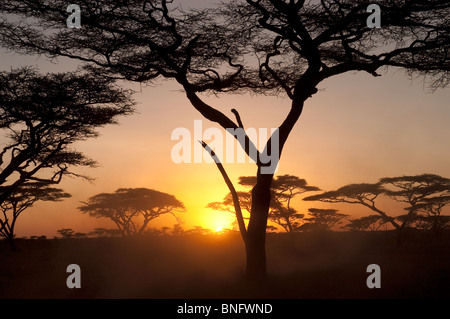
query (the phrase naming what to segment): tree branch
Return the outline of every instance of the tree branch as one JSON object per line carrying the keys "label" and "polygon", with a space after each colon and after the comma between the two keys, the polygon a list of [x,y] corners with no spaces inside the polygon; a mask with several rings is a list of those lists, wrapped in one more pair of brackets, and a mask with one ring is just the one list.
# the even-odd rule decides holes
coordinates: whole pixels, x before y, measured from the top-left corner
{"label": "tree branch", "polygon": [[215,162],[217,166],[225,181],[225,182],[229,189],[232,196],[236,216],[240,232],[245,243],[247,240],[247,232],[240,205],[239,198],[237,193],[223,166],[213,150],[203,141],[199,141],[207,152],[208,152]]}

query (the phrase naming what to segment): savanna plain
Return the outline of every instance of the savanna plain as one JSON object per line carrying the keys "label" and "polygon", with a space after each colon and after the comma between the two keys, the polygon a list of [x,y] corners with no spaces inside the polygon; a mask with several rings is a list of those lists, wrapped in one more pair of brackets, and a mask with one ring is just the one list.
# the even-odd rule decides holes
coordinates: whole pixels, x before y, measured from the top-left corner
{"label": "savanna plain", "polygon": [[[17,252],[12,252],[6,241],[0,241],[0,299],[27,298],[150,298],[154,299],[175,298],[280,298],[287,299],[306,298],[310,299],[323,298],[384,298],[395,299],[418,298],[449,298],[450,272],[450,233],[446,233],[438,240],[419,232],[408,234],[408,240],[401,246],[396,246],[395,233],[388,231],[372,232],[308,232],[292,234],[270,233],[267,238],[268,283],[255,289],[250,287],[244,281],[245,253],[243,243],[238,233],[231,232],[216,234],[166,235],[126,238],[17,239]],[[65,283],[69,274],[66,270],[69,264],[78,264],[81,270],[81,288],[69,289]],[[368,289],[366,281],[370,274],[366,271],[369,264],[378,264],[381,270],[381,288]]]}

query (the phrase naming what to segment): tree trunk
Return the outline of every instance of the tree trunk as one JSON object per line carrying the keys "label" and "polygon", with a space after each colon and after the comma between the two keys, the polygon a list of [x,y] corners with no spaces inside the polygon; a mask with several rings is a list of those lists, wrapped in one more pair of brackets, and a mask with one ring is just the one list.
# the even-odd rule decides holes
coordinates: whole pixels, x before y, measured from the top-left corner
{"label": "tree trunk", "polygon": [[273,175],[264,175],[258,174],[257,183],[252,191],[252,200],[251,215],[248,226],[246,242],[246,253],[247,257],[246,274],[247,280],[252,284],[260,284],[266,282],[267,276],[265,243],[266,237],[266,229],[270,203],[271,195],[270,189]]}
{"label": "tree trunk", "polygon": [[293,234],[294,233],[292,225],[290,221],[289,217],[286,217],[285,219],[287,224],[288,232],[289,234]]}

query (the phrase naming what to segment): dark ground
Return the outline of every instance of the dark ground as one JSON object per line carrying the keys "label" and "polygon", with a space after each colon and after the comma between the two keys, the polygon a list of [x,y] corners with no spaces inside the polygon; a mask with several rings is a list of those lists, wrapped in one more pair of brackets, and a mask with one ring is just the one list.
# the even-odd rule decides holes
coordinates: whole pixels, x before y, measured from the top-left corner
{"label": "dark ground", "polygon": [[[241,283],[244,269],[244,247],[238,234],[229,234],[149,237],[129,239],[113,238],[58,239],[46,240],[17,240],[18,252],[11,252],[5,240],[0,242],[0,298],[185,298],[331,298],[450,298],[450,240],[434,240],[422,235],[407,242],[401,247],[395,246],[395,234],[389,232],[365,233],[336,232],[323,234],[299,233],[293,238],[285,234],[269,234],[267,245],[269,283],[267,288],[253,291]],[[381,268],[381,289],[369,289],[366,285],[367,274],[366,269],[369,264],[378,264]],[[81,289],[69,289],[66,285],[67,274],[66,269],[69,264],[78,264],[81,269]]]}

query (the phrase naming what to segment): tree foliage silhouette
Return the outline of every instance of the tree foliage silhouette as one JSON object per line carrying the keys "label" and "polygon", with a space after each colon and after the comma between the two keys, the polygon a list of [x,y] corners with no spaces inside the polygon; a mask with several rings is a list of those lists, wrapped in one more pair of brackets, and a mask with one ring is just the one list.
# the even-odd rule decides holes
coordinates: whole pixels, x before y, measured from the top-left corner
{"label": "tree foliage silhouette", "polygon": [[15,233],[15,226],[19,216],[27,209],[31,207],[36,201],[59,201],[65,198],[71,197],[70,194],[63,192],[63,190],[58,188],[49,187],[47,183],[39,182],[28,182],[20,186],[0,204],[0,209],[2,213],[0,217],[0,236],[1,236],[8,240],[12,249],[16,250],[14,241]]}
{"label": "tree foliage silhouette", "polygon": [[[419,209],[424,209],[423,205],[427,203],[433,202],[433,198],[437,201],[450,192],[450,180],[440,176],[432,174],[421,174],[423,175],[394,177],[390,178],[381,178],[378,183],[370,184],[352,184],[344,186],[334,191],[330,191],[304,198],[305,201],[319,201],[333,203],[341,203],[360,204],[370,209],[380,215],[384,221],[389,223],[398,231],[397,244],[401,244],[404,231],[410,223],[414,221]],[[409,212],[399,219],[398,216],[393,216],[389,214],[377,207],[376,202],[380,195],[387,196],[395,200],[410,205],[404,208]]]}
{"label": "tree foliage silhouette", "polygon": [[401,225],[399,230],[400,234],[412,223],[416,220],[420,209],[422,210],[426,207],[430,209],[435,205],[439,206],[443,204],[447,204],[445,198],[450,195],[450,179],[433,174],[421,174],[423,175],[411,176],[405,176],[389,178],[384,178],[380,179],[380,183],[386,188],[386,195],[399,202],[405,203],[410,206],[404,208],[408,213],[400,217]]}
{"label": "tree foliage silhouette", "polygon": [[83,212],[90,216],[98,218],[109,218],[114,222],[123,236],[140,235],[144,233],[149,222],[165,214],[172,214],[178,221],[178,217],[174,213],[184,211],[184,205],[172,195],[154,190],[145,188],[121,188],[112,193],[102,193],[91,197],[78,208]]}
{"label": "tree foliage silhouette", "polygon": [[367,215],[369,216],[364,216],[360,218],[352,219],[350,219],[349,224],[348,224],[343,227],[351,231],[367,231],[365,230],[375,231],[379,230],[382,226],[386,224],[387,222],[382,216],[378,215]]}
{"label": "tree foliage silhouette", "polygon": [[433,231],[437,238],[440,238],[442,230],[450,228],[450,216],[446,215],[443,215],[443,210],[446,206],[450,205],[450,195],[439,195],[441,196],[432,197],[424,199],[420,203],[415,205],[416,211],[416,217],[414,221],[418,227],[427,230]]}
{"label": "tree foliage silhouette", "polygon": [[75,234],[75,231],[73,229],[69,228],[66,228],[62,229],[56,230],[58,231],[56,232],[60,234],[62,238],[67,239],[73,238]]}
{"label": "tree foliage silhouette", "polygon": [[[0,12],[38,19],[39,23],[5,20],[1,22],[0,40],[5,47],[22,52],[45,54],[51,57],[66,56],[85,62],[88,69],[96,74],[140,82],[152,82],[161,77],[173,79],[181,85],[192,105],[207,119],[215,122],[225,129],[238,129],[244,125],[236,109],[236,121],[206,102],[200,93],[248,93],[286,95],[291,101],[291,108],[276,132],[278,157],[269,164],[261,161],[261,154],[246,135],[242,145],[249,157],[256,153],[257,181],[252,191],[251,216],[246,230],[247,276],[252,281],[264,280],[266,275],[265,236],[270,204],[270,188],[274,172],[263,173],[268,166],[275,168],[290,133],[301,115],[306,101],[318,91],[317,86],[326,79],[346,72],[361,71],[377,77],[379,68],[392,66],[404,69],[410,74],[426,75],[433,80],[430,86],[434,88],[447,86],[449,79],[450,62],[448,56],[450,42],[449,1],[399,0],[383,0],[376,2],[382,8],[382,28],[369,28],[367,24],[369,0],[325,0],[315,3],[302,0],[234,0],[209,9],[181,11],[169,0],[112,2],[104,0],[95,1],[79,0],[83,15],[82,27],[74,32],[63,25],[67,17],[65,10],[67,3],[61,0],[4,0],[0,6]],[[270,151],[272,139],[263,148]]]}
{"label": "tree foliage silhouette", "polygon": [[[131,114],[133,105],[129,92],[114,86],[113,79],[98,79],[90,75],[77,73],[67,74],[39,74],[35,69],[24,67],[6,72],[0,72],[0,128],[3,132],[5,140],[4,145],[0,153],[0,205],[3,211],[3,217],[1,224],[2,234],[11,240],[14,235],[14,226],[20,213],[39,199],[51,201],[68,196],[60,190],[49,187],[60,182],[64,176],[88,178],[71,170],[76,167],[92,167],[96,162],[70,147],[73,143],[98,136],[96,128],[115,123],[118,116]],[[12,215],[8,218],[9,211]]]}
{"label": "tree foliage silhouette", "polygon": [[327,209],[312,208],[308,209],[310,217],[305,218],[306,223],[300,226],[301,231],[329,231],[337,225],[342,223],[342,219],[346,218],[349,215],[337,212],[339,211],[335,209]]}

